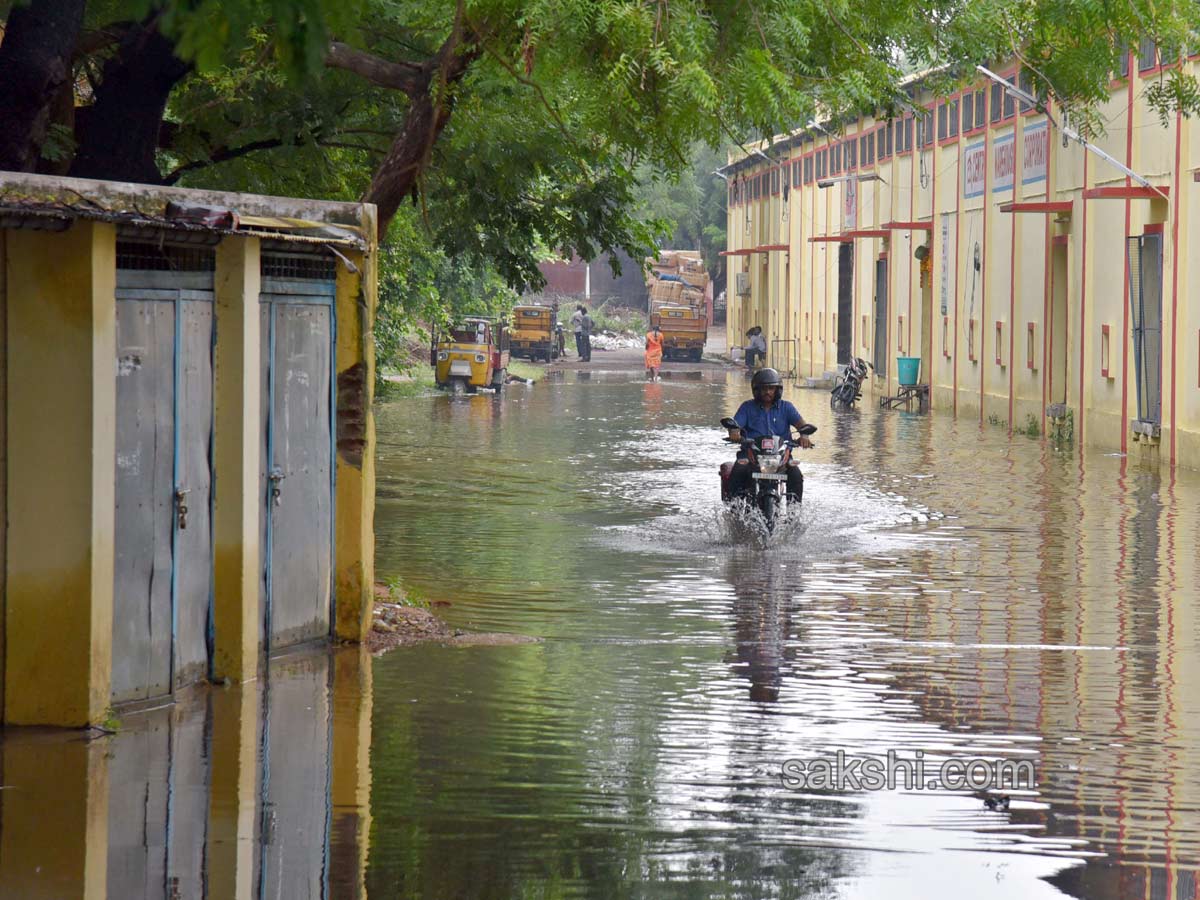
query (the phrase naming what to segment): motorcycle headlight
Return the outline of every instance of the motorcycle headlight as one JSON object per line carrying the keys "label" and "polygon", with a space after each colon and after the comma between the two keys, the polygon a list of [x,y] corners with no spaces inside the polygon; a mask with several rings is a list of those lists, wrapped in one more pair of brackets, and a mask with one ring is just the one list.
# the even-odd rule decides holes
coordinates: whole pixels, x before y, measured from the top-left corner
{"label": "motorcycle headlight", "polygon": [[475,356],[475,363],[483,363],[486,361],[486,357],[484,354],[478,353]]}
{"label": "motorcycle headlight", "polygon": [[440,361],[446,361],[449,357],[448,351],[443,350],[437,352],[437,359]]}

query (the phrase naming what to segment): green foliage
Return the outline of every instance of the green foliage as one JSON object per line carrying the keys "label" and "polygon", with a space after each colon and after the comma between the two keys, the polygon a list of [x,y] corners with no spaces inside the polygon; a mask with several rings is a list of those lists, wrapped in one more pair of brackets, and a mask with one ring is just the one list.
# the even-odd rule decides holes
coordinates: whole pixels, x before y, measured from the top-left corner
{"label": "green foliage", "polygon": [[388,591],[388,600],[398,605],[424,609],[428,609],[431,605],[430,601],[426,598],[416,589],[411,587],[406,590],[400,577],[393,576],[386,579],[384,583]]}
{"label": "green foliage", "polygon": [[1026,414],[1025,423],[1023,426],[1017,426],[1014,430],[1017,434],[1021,434],[1033,438],[1039,437],[1041,430],[1039,418],[1032,414]]}
{"label": "green foliage", "polygon": [[1065,416],[1051,420],[1051,424],[1048,430],[1048,436],[1055,445],[1064,446],[1072,444],[1074,440],[1074,419],[1073,410],[1068,409]]}
{"label": "green foliage", "polygon": [[714,172],[726,163],[726,153],[697,143],[691,149],[688,168],[678,173],[660,174],[645,166],[639,172],[643,187],[639,201],[639,211],[649,226],[660,231],[659,246],[669,249],[700,249],[711,276],[716,280],[724,273],[724,259],[718,254],[726,248],[726,211],[727,191],[726,182]]}

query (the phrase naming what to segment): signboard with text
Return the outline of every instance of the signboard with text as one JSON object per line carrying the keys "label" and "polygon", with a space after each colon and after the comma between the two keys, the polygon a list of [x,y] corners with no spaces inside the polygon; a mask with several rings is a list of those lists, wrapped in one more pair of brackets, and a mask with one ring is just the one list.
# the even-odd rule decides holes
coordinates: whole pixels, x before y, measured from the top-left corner
{"label": "signboard with text", "polygon": [[963,151],[963,189],[965,198],[971,198],[980,196],[985,192],[986,174],[986,144],[982,140],[974,144],[966,146]]}
{"label": "signboard with text", "polygon": [[1044,120],[1027,126],[1024,130],[1024,137],[1022,159],[1022,184],[1028,184],[1043,180],[1047,177],[1047,163],[1049,151],[1049,131],[1047,122]]}
{"label": "signboard with text", "polygon": [[1016,164],[1014,135],[1010,133],[993,141],[992,191],[1012,190]]}

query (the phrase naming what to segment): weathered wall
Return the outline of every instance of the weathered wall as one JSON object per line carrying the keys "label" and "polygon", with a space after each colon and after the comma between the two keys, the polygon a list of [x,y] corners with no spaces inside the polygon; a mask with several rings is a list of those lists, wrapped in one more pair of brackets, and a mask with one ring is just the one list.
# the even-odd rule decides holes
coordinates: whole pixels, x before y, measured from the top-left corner
{"label": "weathered wall", "polygon": [[[337,272],[335,601],[334,628],[339,639],[362,641],[369,627],[373,597],[374,427],[371,408],[375,366],[371,333],[376,301],[375,215],[373,207],[152,188],[0,173],[0,204],[61,212],[67,230],[0,229],[0,490],[6,513],[0,520],[0,562],[3,571],[2,620],[4,722],[15,724],[86,725],[103,721],[109,705],[113,644],[116,340],[115,325],[116,225],[81,219],[56,198],[89,197],[80,214],[116,213],[132,204],[157,215],[167,200],[232,207],[244,214],[281,216],[351,226],[366,239],[364,250],[343,249]],[[251,233],[223,236],[217,247],[214,362],[213,675],[218,679],[253,680],[261,663],[260,624],[261,527],[266,501],[260,486],[261,430],[260,239]]]}

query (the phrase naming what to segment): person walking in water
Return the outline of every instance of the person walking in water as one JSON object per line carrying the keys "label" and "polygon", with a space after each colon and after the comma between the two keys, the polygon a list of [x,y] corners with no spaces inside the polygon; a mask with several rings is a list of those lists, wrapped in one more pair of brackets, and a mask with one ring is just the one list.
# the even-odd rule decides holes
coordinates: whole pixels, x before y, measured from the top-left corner
{"label": "person walking in water", "polygon": [[663,356],[663,342],[661,330],[657,324],[646,334],[645,351],[645,364],[647,372],[647,379],[653,381],[658,380]]}

